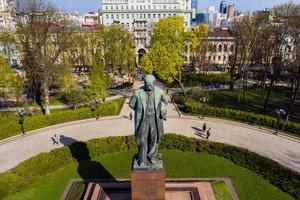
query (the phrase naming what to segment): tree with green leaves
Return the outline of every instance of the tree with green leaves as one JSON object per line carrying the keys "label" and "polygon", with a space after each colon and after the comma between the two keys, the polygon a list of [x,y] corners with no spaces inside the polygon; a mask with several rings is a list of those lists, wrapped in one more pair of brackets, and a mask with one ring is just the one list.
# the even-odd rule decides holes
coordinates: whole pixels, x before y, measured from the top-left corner
{"label": "tree with green leaves", "polygon": [[76,109],[77,108],[77,104],[84,102],[86,99],[85,91],[84,90],[74,78],[72,72],[71,74],[71,70],[69,70],[62,74],[60,82],[60,96],[67,104],[71,104],[73,105],[73,109]]}
{"label": "tree with green leaves", "polygon": [[207,66],[207,61],[206,56],[208,48],[208,45],[203,39],[208,36],[208,25],[201,23],[198,27],[194,28],[190,28],[185,31],[185,43],[187,46],[187,51],[188,59],[190,62],[193,71],[197,67],[202,68],[200,67],[204,67],[205,63]]}
{"label": "tree with green leaves", "polygon": [[96,54],[93,59],[92,63],[91,70],[89,77],[89,84],[86,90],[87,97],[91,100],[97,100],[103,98],[107,95],[107,88],[109,87],[110,83],[110,79],[108,75],[105,72],[103,64],[103,60],[101,58],[100,54]]}
{"label": "tree with green leaves", "polygon": [[179,83],[183,93],[187,98],[182,81],[182,75],[184,60],[185,49],[184,40],[184,33],[185,25],[183,17],[179,16],[173,16],[161,20],[154,26],[154,30],[150,48],[149,53],[144,56],[141,61],[141,66],[146,72],[150,74],[155,73],[161,79],[170,83],[176,81]]}
{"label": "tree with green leaves", "polygon": [[[18,14],[16,18],[17,28],[16,34],[18,39],[16,39],[22,59],[26,73],[27,86],[30,88],[30,92],[41,109],[46,115],[50,115],[50,100],[49,89],[53,81],[57,75],[55,66],[58,66],[59,58],[69,48],[73,45],[74,41],[71,40],[70,34],[73,30],[73,23],[62,15],[58,9],[47,0],[16,0],[16,10]],[[44,98],[44,104],[42,99],[42,98]]]}
{"label": "tree with green leaves", "polygon": [[3,98],[5,102],[9,97],[14,97],[17,101],[17,103],[19,103],[21,99],[21,95],[23,91],[24,87],[24,80],[12,69],[7,60],[4,56],[0,55],[0,98]]}
{"label": "tree with green leaves", "polygon": [[133,72],[135,68],[135,63],[134,42],[133,35],[127,30],[118,25],[113,25],[104,27],[103,39],[104,55],[106,70],[114,73],[119,70],[125,73],[129,73],[129,74]]}

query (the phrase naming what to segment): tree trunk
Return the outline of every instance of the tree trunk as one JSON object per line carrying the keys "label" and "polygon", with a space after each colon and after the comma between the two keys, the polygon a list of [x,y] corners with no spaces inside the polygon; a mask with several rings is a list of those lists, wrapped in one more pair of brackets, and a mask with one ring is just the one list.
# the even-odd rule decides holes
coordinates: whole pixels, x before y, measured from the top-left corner
{"label": "tree trunk", "polygon": [[264,104],[263,112],[266,112],[269,100],[271,93],[274,83],[275,79],[272,77],[269,88],[268,87],[268,91]]}
{"label": "tree trunk", "polygon": [[246,77],[243,82],[243,105],[245,103],[246,99],[246,95],[248,84],[247,85],[248,79],[248,72],[246,72]]}
{"label": "tree trunk", "polygon": [[296,87],[295,87],[293,91],[294,91],[291,97],[292,97],[291,99],[286,113],[285,120],[288,121],[290,117],[290,115],[293,109],[295,102],[296,99],[298,94],[299,90],[300,83],[298,82]]}
{"label": "tree trunk", "polygon": [[45,101],[45,107],[44,105],[45,109],[45,115],[50,115],[50,104],[49,93],[48,84],[45,82],[43,85],[43,90]]}
{"label": "tree trunk", "polygon": [[234,88],[234,81],[235,83],[234,76],[234,72],[235,68],[231,66],[230,71],[230,90],[232,91]]}
{"label": "tree trunk", "polygon": [[185,100],[187,100],[187,95],[185,91],[183,83],[180,81],[178,81],[179,84],[184,96]]}

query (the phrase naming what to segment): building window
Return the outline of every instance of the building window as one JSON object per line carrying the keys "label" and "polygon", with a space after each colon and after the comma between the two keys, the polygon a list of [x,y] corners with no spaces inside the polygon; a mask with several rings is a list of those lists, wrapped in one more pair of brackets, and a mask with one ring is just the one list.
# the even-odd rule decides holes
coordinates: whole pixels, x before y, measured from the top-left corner
{"label": "building window", "polygon": [[126,14],[126,18],[129,19],[129,14]]}
{"label": "building window", "polygon": [[114,14],[111,14],[111,19],[114,19]]}
{"label": "building window", "polygon": [[128,9],[128,6],[126,6],[126,9]]}
{"label": "building window", "polygon": [[116,19],[119,19],[119,14],[116,14]]}
{"label": "building window", "polygon": [[151,5],[148,5],[148,9],[151,9]]}
{"label": "building window", "polygon": [[116,6],[116,9],[118,9],[118,6]]}
{"label": "building window", "polygon": [[218,58],[219,62],[221,60],[221,56],[219,56]]}
{"label": "building window", "polygon": [[156,14],[153,14],[153,18],[156,18]]}
{"label": "building window", "polygon": [[160,19],[161,18],[161,14],[158,14],[158,18]]}
{"label": "building window", "polygon": [[107,13],[106,18],[109,19],[109,15]]}
{"label": "building window", "polygon": [[132,4],[131,9],[134,9],[134,6]]}
{"label": "building window", "polygon": [[216,52],[217,50],[217,45],[214,45],[213,48],[213,52]]}
{"label": "building window", "polygon": [[224,52],[227,52],[228,48],[227,44],[225,44],[224,47]]}
{"label": "building window", "polygon": [[213,60],[215,61],[216,60],[216,56],[213,56]]}
{"label": "building window", "polygon": [[231,45],[230,50],[232,53],[234,51],[234,47],[235,46]]}
{"label": "building window", "polygon": [[151,14],[148,14],[148,18],[150,19],[151,18]]}
{"label": "building window", "polygon": [[218,47],[218,52],[222,52],[222,46],[221,43]]}

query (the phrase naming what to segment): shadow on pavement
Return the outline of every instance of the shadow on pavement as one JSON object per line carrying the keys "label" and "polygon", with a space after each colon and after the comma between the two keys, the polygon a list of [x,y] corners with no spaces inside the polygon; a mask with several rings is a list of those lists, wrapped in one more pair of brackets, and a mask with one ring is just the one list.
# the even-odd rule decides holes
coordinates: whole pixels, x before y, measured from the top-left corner
{"label": "shadow on pavement", "polygon": [[91,160],[91,158],[89,150],[86,143],[84,142],[78,141],[72,138],[61,135],[60,137],[60,141],[64,146],[68,146],[71,152],[72,156],[78,163],[78,167],[77,171],[80,176],[83,180],[100,179],[106,179],[115,180],[115,179],[110,172],[106,170],[104,166],[100,163],[96,161]]}
{"label": "shadow on pavement", "polygon": [[204,134],[203,130],[197,127],[190,127],[195,130],[195,133],[194,134],[202,138],[206,139],[206,134]]}

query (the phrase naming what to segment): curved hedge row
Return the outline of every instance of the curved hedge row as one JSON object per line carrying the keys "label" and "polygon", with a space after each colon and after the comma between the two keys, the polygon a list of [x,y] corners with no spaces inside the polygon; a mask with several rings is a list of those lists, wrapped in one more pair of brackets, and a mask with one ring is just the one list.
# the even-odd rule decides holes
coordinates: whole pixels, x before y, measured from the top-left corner
{"label": "curved hedge row", "polygon": [[[25,131],[29,131],[57,124],[62,123],[78,120],[86,119],[94,117],[89,107],[84,107],[74,110],[68,109],[56,110],[51,113],[51,115],[47,116],[40,114],[34,115],[30,117],[29,116],[25,117],[24,126]],[[6,121],[4,115],[2,120],[1,118],[0,131],[0,140],[19,134],[20,134],[20,125],[18,124],[18,120],[17,116],[10,116]],[[102,116],[109,116],[118,115],[122,107],[125,100],[124,98],[120,98],[103,104],[99,106],[99,114],[102,118]]]}
{"label": "curved hedge row", "polygon": [[[76,142],[69,147],[65,147],[53,150],[48,153],[42,153],[21,163],[12,171],[0,174],[0,199],[25,188],[29,185],[29,182],[34,181],[37,177],[46,175],[58,169],[62,166],[75,160],[79,161],[88,160],[92,157],[99,156],[106,153],[112,153],[135,149],[136,147],[133,136],[127,136],[123,137],[111,137],[94,139],[86,142]],[[207,152],[230,160],[238,165],[249,169],[261,175],[271,183],[291,195],[296,199],[300,199],[300,176],[298,173],[288,169],[271,160],[244,149],[224,144],[202,141],[173,134],[169,134],[164,137],[160,145],[160,149],[175,149],[184,151],[201,152]]]}
{"label": "curved hedge row", "polygon": [[204,106],[200,104],[197,104],[197,102],[190,100],[184,103],[186,111],[191,113],[203,115],[211,117],[217,117],[222,118],[231,119],[243,122],[251,123],[263,126],[274,128],[280,128],[278,129],[284,131],[300,136],[300,123],[290,122],[286,122],[282,119],[278,124],[278,122],[277,118],[265,115],[252,113],[250,112],[241,111],[225,108],[220,108],[209,106]]}

